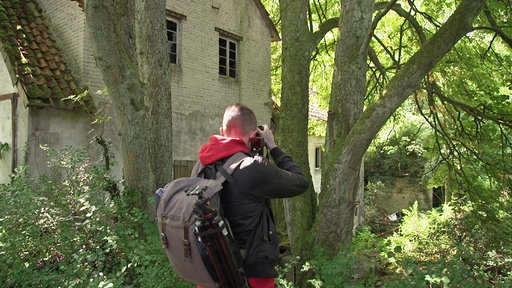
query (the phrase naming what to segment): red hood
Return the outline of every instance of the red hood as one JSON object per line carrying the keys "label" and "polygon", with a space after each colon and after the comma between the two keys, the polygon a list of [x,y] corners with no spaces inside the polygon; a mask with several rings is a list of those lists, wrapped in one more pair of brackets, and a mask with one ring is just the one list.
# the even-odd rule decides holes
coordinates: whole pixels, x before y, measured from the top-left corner
{"label": "red hood", "polygon": [[210,138],[209,143],[202,145],[198,153],[198,157],[201,164],[206,165],[210,164],[216,161],[227,157],[239,152],[249,153],[249,149],[244,141],[238,138],[230,138],[218,135],[212,135]]}

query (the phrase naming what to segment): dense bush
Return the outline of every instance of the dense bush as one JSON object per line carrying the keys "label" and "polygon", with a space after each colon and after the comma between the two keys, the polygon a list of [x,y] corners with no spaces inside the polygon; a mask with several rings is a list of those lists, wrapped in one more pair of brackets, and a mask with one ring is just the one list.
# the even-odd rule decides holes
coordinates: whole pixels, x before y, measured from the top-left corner
{"label": "dense bush", "polygon": [[[32,179],[25,169],[19,169],[12,182],[6,185],[0,185],[0,283],[5,287],[195,287],[180,279],[172,270],[160,243],[155,223],[149,221],[140,208],[126,205],[134,195],[116,194],[115,184],[101,165],[91,164],[83,150],[68,148],[49,152],[52,175]],[[314,257],[304,264],[297,259],[280,269],[281,277],[277,279],[278,287],[296,287],[289,278],[290,270],[295,269],[291,274],[302,273],[308,281],[302,287],[512,287],[512,245],[509,231],[497,224],[510,222],[511,200],[505,193],[497,214],[496,223],[483,222],[482,211],[468,201],[461,201],[442,209],[420,212],[416,207],[406,210],[396,233],[389,237],[378,237],[368,226],[356,232],[351,247],[341,247],[338,255],[331,259],[319,248]]]}
{"label": "dense bush", "polygon": [[394,264],[395,271],[399,276],[394,280],[405,284],[421,287],[426,283],[434,287],[512,287],[512,244],[510,240],[510,232],[505,229],[497,232],[493,227],[494,223],[487,223],[482,221],[481,211],[475,210],[472,203],[460,202],[455,206],[445,205],[442,210],[433,210],[425,212],[419,212],[416,206],[404,211],[405,215],[400,226],[400,232],[390,237],[389,245],[390,251],[388,255]]}
{"label": "dense bush", "polygon": [[19,170],[10,184],[0,186],[0,210],[2,214],[0,221],[0,282],[5,287],[190,287],[174,274],[159,241],[156,225],[148,220],[142,211],[136,207],[127,207],[121,196],[115,193],[109,174],[100,165],[90,164],[84,150],[72,148],[58,150],[49,150],[50,158],[49,165],[53,175],[46,175],[33,180],[24,168]]}
{"label": "dense bush", "polygon": [[[315,258],[307,262],[302,268],[312,276],[307,287],[458,287],[512,287],[512,244],[506,231],[498,232],[483,226],[491,224],[482,222],[478,211],[471,210],[472,204],[461,205],[456,207],[445,206],[443,210],[419,211],[416,206],[406,210],[398,231],[389,237],[379,237],[370,231],[369,226],[357,232],[350,247],[341,247],[338,255],[329,260],[321,249],[315,253]],[[284,287],[296,287],[288,282]]]}

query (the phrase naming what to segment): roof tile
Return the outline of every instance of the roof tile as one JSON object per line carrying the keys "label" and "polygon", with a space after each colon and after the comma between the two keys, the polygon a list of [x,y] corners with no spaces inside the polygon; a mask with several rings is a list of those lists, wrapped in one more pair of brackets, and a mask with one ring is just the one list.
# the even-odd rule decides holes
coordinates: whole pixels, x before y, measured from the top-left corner
{"label": "roof tile", "polygon": [[18,79],[24,87],[30,105],[39,107],[50,106],[56,108],[70,109],[83,108],[90,110],[94,109],[91,98],[84,99],[84,104],[65,99],[70,96],[82,93],[84,89],[74,77],[64,61],[60,50],[57,45],[36,1],[32,0],[0,0],[0,41],[14,69]]}

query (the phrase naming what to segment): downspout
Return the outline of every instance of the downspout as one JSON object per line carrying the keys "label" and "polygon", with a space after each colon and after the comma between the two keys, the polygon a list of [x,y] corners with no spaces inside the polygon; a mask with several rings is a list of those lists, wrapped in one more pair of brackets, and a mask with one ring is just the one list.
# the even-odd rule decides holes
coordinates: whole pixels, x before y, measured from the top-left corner
{"label": "downspout", "polygon": [[17,93],[12,93],[11,98],[12,128],[12,175],[14,175],[15,169],[17,168],[18,160],[17,162],[18,149],[17,145],[18,123],[17,119],[18,95]]}

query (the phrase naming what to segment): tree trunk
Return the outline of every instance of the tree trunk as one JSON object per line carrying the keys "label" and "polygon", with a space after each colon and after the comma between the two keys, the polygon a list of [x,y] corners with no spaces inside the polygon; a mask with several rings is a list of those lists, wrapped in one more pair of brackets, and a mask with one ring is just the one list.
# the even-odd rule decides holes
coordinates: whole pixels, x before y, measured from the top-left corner
{"label": "tree trunk", "polygon": [[[352,236],[354,198],[360,164],[366,150],[380,129],[407,97],[420,87],[420,82],[463,36],[471,30],[473,21],[483,8],[485,0],[463,0],[457,9],[447,21],[402,67],[386,86],[383,93],[377,101],[370,104],[348,131],[344,120],[351,120],[350,115],[341,117],[343,110],[338,107],[339,103],[331,102],[331,109],[329,117],[328,133],[329,141],[325,167],[322,177],[322,191],[320,199],[320,211],[317,223],[318,227],[317,240],[323,247],[337,247],[339,243],[349,244]],[[336,61],[336,68],[340,70],[347,66],[357,66],[361,62],[352,59],[363,56],[356,53],[343,57],[344,61]],[[357,20],[352,18],[355,14],[351,14],[350,9],[342,9],[342,17],[341,23],[351,23]],[[360,41],[359,36],[363,34],[353,31],[355,37],[344,38],[343,41]],[[333,90],[336,83],[343,86],[350,85],[351,81],[341,82],[335,77],[333,81]],[[352,53],[360,51],[356,48],[344,50],[338,49],[337,53]],[[344,6],[357,6],[352,1],[343,1]],[[340,41],[339,45],[345,45],[350,48],[351,44],[344,44]],[[340,88],[340,91],[352,91],[350,89]],[[340,37],[345,34],[340,29]],[[331,251],[332,256],[336,251]],[[341,29],[350,29],[345,27]]]}
{"label": "tree trunk", "polygon": [[173,179],[172,134],[172,111],[170,87],[170,73],[168,57],[168,46],[165,31],[165,21],[166,17],[165,2],[161,0],[153,1],[136,1],[136,21],[135,29],[139,68],[142,84],[146,89],[144,97],[147,111],[147,127],[140,127],[148,130],[148,153],[153,185],[148,192],[148,196],[153,196],[153,192],[159,187],[163,187],[168,182]]}
{"label": "tree trunk", "polygon": [[339,36],[336,53],[335,66],[330,97],[327,139],[326,143],[327,165],[322,171],[322,190],[327,193],[320,193],[320,210],[317,227],[318,227],[317,242],[326,247],[335,248],[326,250],[334,253],[339,243],[350,243],[354,224],[354,209],[356,205],[357,194],[360,187],[360,174],[362,159],[351,161],[350,156],[354,152],[344,147],[344,140],[363,111],[364,100],[366,93],[366,61],[368,53],[368,46],[371,33],[371,24],[374,0],[349,0],[342,2],[341,11],[342,15],[339,22]]}
{"label": "tree trunk", "polygon": [[[118,0],[114,1],[88,0],[85,8],[87,24],[91,35],[96,63],[102,74],[115,110],[117,125],[121,140],[122,161],[126,190],[131,193],[138,193],[144,207],[152,214],[152,208],[147,203],[147,198],[164,180],[169,181],[172,177],[172,161],[170,136],[171,132],[170,86],[165,38],[165,1],[130,1]],[[155,159],[164,159],[168,161],[159,161]],[[136,195],[127,196],[132,199]]]}
{"label": "tree trunk", "polygon": [[308,95],[309,67],[311,51],[309,40],[310,35],[307,25],[307,18],[308,0],[280,0],[280,7],[282,22],[282,84],[281,107],[279,122],[279,130],[278,145],[285,151],[291,155],[309,178],[310,188],[303,195],[289,199],[284,200],[286,223],[293,253],[297,255],[304,256],[311,252],[312,242],[307,240],[312,238],[308,237],[315,217],[316,197],[309,172],[307,152],[308,136],[307,132],[309,93]]}

